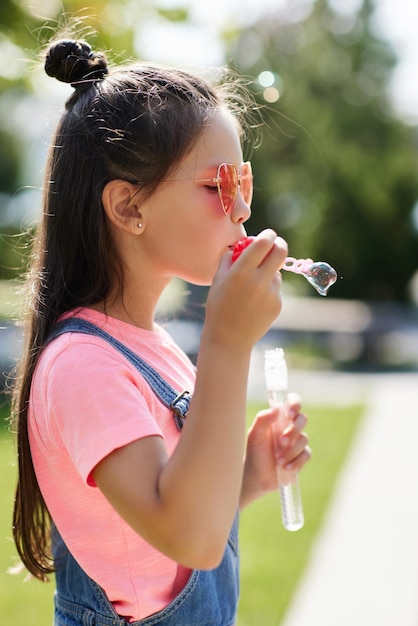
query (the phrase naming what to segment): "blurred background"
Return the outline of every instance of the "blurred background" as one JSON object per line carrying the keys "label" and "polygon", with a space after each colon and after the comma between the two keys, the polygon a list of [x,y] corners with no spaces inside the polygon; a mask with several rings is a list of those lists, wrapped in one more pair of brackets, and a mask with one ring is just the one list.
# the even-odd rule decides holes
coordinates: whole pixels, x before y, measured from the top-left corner
{"label": "blurred background", "polygon": [[[246,227],[250,235],[270,226],[287,239],[291,256],[329,262],[337,271],[339,280],[323,298],[302,277],[283,271],[285,299],[282,314],[255,351],[250,374],[249,396],[252,403],[267,402],[263,379],[263,348],[278,345],[285,347],[292,385],[309,403],[311,441],[315,454],[302,478],[306,525],[298,534],[281,533],[277,497],[243,518],[242,598],[239,625],[327,626],[417,624],[416,587],[418,580],[418,508],[413,497],[418,466],[415,444],[418,434],[418,160],[418,3],[414,0],[90,0],[0,0],[0,389],[20,350],[21,329],[16,323],[22,307],[21,278],[27,265],[31,236],[40,212],[44,164],[52,133],[72,89],[43,74],[42,51],[56,31],[78,22],[78,31],[115,63],[134,58],[177,65],[200,72],[227,64],[245,77],[263,111],[264,124],[257,134],[259,147],[244,154],[253,164],[255,187],[252,216]],[[197,354],[206,290],[175,281],[160,303],[160,318],[192,358]],[[0,604],[5,616],[29,626],[40,626],[49,620],[52,590],[40,591],[41,585],[22,587],[20,580],[4,574],[14,553],[9,538],[0,570]],[[0,429],[0,489],[9,505],[0,513],[1,537],[10,537],[10,511],[13,495],[15,463],[10,436]],[[0,403],[0,423],[6,424],[7,399]],[[393,428],[394,418],[402,418],[402,438]]]}
{"label": "blurred background", "polygon": [[[289,273],[285,274],[286,303],[278,325],[279,338],[290,350],[293,364],[310,367],[320,361],[330,367],[416,368],[418,364],[418,81],[416,76],[418,7],[409,0],[231,0],[204,2],[193,0],[97,0],[87,5],[79,0],[33,0],[30,4],[19,0],[1,0],[0,17],[0,317],[11,320],[22,304],[16,292],[16,282],[26,266],[31,229],[39,216],[43,168],[50,137],[71,88],[46,77],[40,60],[47,41],[75,17],[95,48],[107,50],[113,63],[134,58],[182,65],[198,71],[227,64],[246,77],[258,102],[264,107],[259,149],[245,155],[252,159],[255,181],[253,212],[247,231],[253,235],[269,225],[288,240],[290,255],[328,261],[340,275],[327,298],[321,298],[304,279]],[[164,312],[175,307],[177,322],[172,328],[190,352],[195,351],[198,332],[191,321],[201,318],[205,291],[176,284],[174,301],[165,301]],[[12,350],[17,351],[15,328],[6,323],[0,334],[1,370]],[[182,326],[179,317],[189,322]]]}

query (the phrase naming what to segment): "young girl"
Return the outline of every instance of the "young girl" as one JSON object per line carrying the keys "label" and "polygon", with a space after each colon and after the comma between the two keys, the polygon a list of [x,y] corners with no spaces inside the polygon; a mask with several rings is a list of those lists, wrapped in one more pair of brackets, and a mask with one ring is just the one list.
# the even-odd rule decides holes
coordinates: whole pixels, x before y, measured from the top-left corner
{"label": "young girl", "polygon": [[[53,570],[56,576],[55,625],[94,625],[229,626],[235,623],[238,592],[237,511],[276,486],[276,462],[299,470],[311,455],[303,429],[306,419],[296,398],[290,405],[292,424],[282,436],[279,448],[273,446],[270,427],[277,418],[277,409],[260,412],[245,440],[246,391],[251,350],[281,311],[280,268],[287,253],[287,244],[268,229],[232,265],[231,248],[245,234],[244,223],[250,215],[252,180],[250,163],[244,163],[241,150],[243,101],[234,97],[235,84],[212,86],[200,78],[178,70],[139,64],[108,71],[105,54],[93,52],[84,41],[61,40],[50,46],[46,56],[46,73],[74,87],[52,144],[45,177],[44,204],[34,252],[30,284],[32,300],[26,327],[26,346],[14,398],[14,415],[18,436],[19,476],[14,515],[14,537],[23,563],[33,575],[43,580]],[[154,319],[154,311],[163,290],[174,276],[199,285],[210,285],[197,369]]]}

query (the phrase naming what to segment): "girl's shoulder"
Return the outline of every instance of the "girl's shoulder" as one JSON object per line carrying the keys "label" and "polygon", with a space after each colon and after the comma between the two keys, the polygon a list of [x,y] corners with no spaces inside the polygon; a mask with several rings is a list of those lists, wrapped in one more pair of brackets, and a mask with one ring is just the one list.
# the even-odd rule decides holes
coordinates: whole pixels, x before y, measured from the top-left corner
{"label": "girl's shoulder", "polygon": [[[133,365],[128,362],[123,354],[102,337],[74,332],[68,332],[57,337],[46,346],[37,366],[38,375],[63,381],[66,377],[75,376],[79,379],[81,375],[88,377],[106,377],[108,373],[113,376],[118,372],[126,376],[129,369],[137,379],[138,373]],[[156,370],[172,384],[178,376],[189,380],[191,375],[193,378],[196,370],[189,359],[164,328],[158,325],[152,331],[146,330],[116,319],[92,309],[83,308],[71,311],[63,316],[59,320],[74,317],[89,321],[125,346]]]}

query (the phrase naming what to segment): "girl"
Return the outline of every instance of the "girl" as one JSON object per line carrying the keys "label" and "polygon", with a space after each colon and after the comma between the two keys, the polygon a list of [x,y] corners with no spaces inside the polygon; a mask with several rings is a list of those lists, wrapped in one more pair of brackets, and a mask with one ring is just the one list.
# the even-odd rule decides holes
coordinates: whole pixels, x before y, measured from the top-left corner
{"label": "girl", "polygon": [[[238,591],[237,510],[276,487],[276,462],[300,469],[311,455],[302,429],[307,421],[296,398],[291,405],[292,425],[283,436],[279,449],[273,447],[270,427],[277,418],[277,409],[259,413],[245,443],[246,388],[251,350],[281,311],[280,269],[288,250],[285,242],[268,229],[231,265],[231,248],[245,234],[244,223],[250,215],[252,180],[250,163],[244,163],[241,150],[243,101],[234,97],[235,84],[212,87],[200,78],[178,70],[140,64],[108,71],[106,57],[82,41],[60,40],[48,49],[45,66],[47,74],[74,86],[51,147],[45,179],[43,214],[36,241],[29,289],[32,296],[21,376],[14,395],[14,416],[18,433],[19,476],[14,515],[14,536],[21,559],[31,573],[42,580],[54,570],[56,578],[55,625],[96,625],[230,626],[235,622]],[[197,369],[153,318],[161,293],[174,276],[201,285],[210,285]]]}

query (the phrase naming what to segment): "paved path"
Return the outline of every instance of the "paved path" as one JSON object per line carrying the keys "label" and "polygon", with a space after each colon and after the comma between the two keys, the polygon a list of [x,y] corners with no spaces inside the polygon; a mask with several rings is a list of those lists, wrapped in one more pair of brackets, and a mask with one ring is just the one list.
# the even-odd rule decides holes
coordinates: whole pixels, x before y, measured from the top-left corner
{"label": "paved path", "polygon": [[[345,402],[360,399],[366,400],[368,408],[351,448],[348,459],[337,481],[334,498],[329,509],[320,534],[314,546],[309,565],[297,590],[286,617],[280,626],[418,626],[418,374],[345,375],[337,373],[321,374],[290,372],[291,387],[300,392],[306,401],[325,400]],[[249,392],[260,396],[260,356],[254,355]]]}

